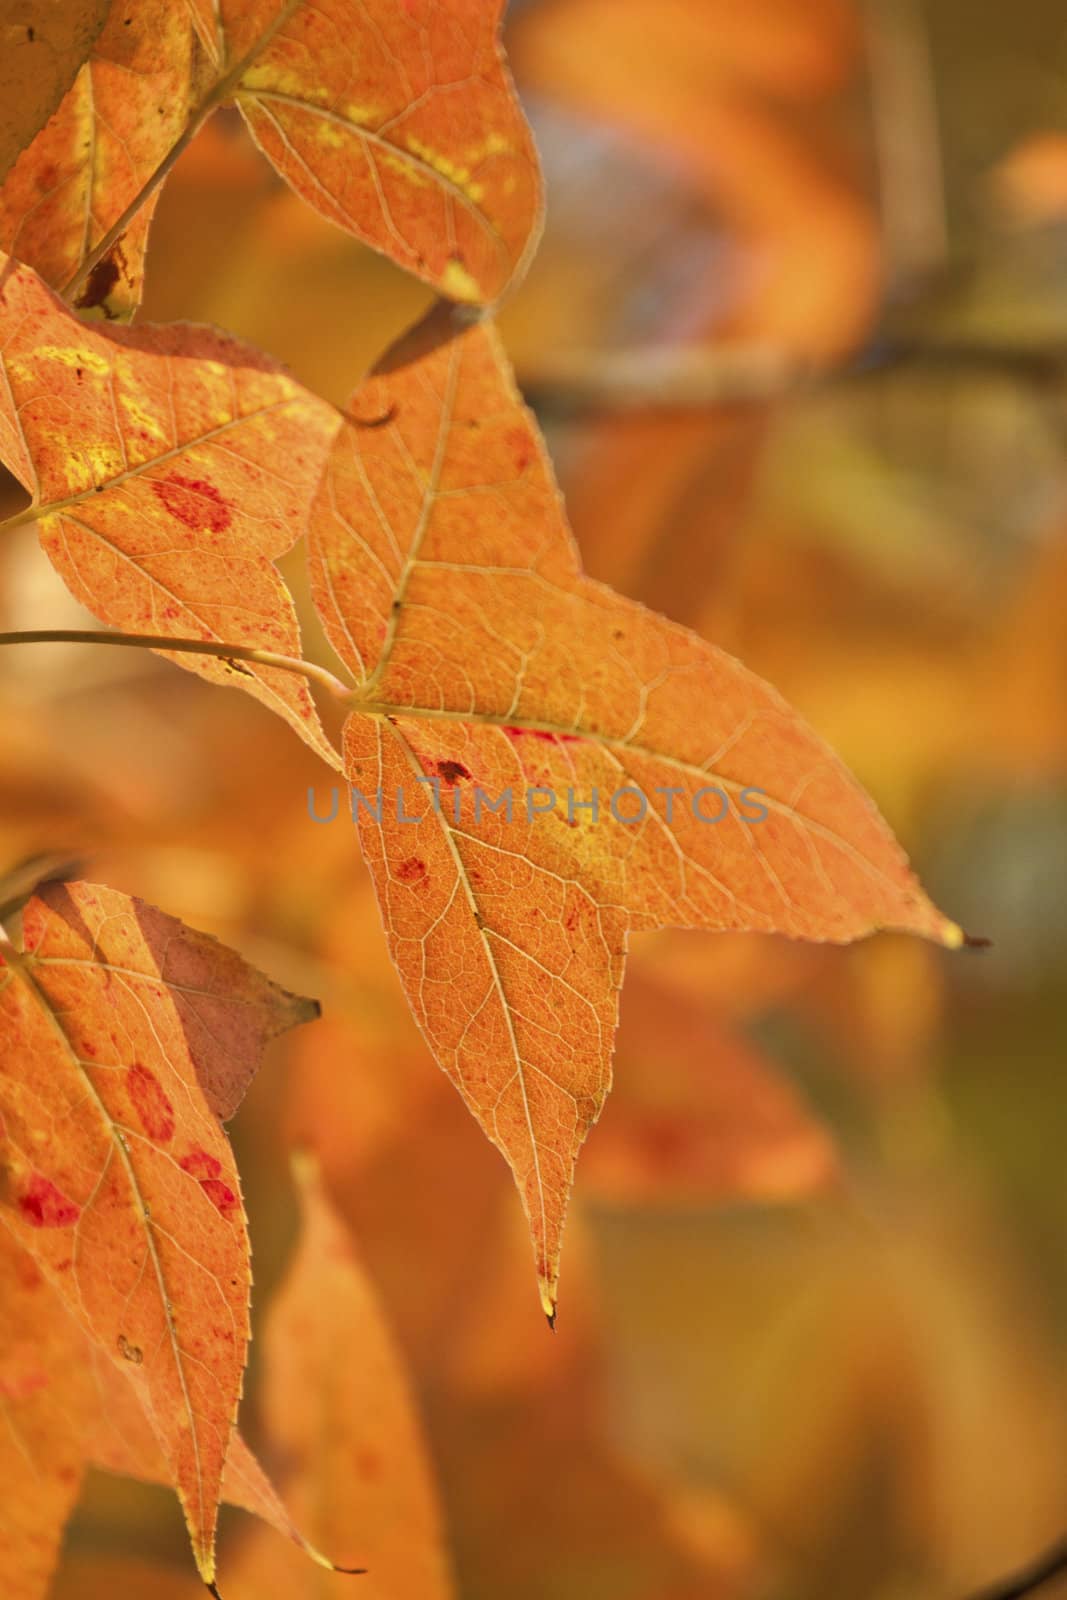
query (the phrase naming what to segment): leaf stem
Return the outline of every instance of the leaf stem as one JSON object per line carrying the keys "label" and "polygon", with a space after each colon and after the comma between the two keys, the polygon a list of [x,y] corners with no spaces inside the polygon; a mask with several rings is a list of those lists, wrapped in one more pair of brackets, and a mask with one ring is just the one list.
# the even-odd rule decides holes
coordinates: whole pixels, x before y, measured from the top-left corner
{"label": "leaf stem", "polygon": [[350,686],[321,666],[304,660],[252,647],[218,641],[186,638],[169,638],[147,634],[127,633],[99,630],[59,629],[40,629],[0,633],[0,645],[47,643],[83,643],[206,655],[230,662],[243,661],[299,675],[325,689],[335,698],[348,700],[352,692]]}

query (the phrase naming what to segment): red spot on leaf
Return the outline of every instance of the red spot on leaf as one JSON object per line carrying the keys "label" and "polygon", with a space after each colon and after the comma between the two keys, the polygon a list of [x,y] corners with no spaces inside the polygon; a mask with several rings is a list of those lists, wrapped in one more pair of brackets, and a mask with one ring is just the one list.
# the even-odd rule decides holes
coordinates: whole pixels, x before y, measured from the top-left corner
{"label": "red spot on leaf", "polygon": [[512,726],[504,726],[502,731],[511,739],[527,737],[546,742],[560,744],[581,742],[582,736],[577,734],[534,729],[529,729]]}
{"label": "red spot on leaf", "polygon": [[187,478],[176,474],[165,479],[153,480],[151,486],[153,491],[162,502],[168,512],[191,529],[206,529],[214,533],[225,531],[233,521],[229,506],[215,486],[207,480]]}
{"label": "red spot on leaf", "polygon": [[223,1215],[228,1215],[237,1208],[239,1204],[237,1195],[229,1186],[217,1178],[209,1177],[200,1180],[201,1186],[207,1196]]}
{"label": "red spot on leaf", "polygon": [[505,442],[512,453],[516,469],[521,473],[528,467],[534,455],[534,447],[531,434],[526,428],[516,427],[508,430],[505,436]]}
{"label": "red spot on leaf", "polygon": [[197,1146],[179,1160],[179,1165],[183,1171],[198,1179],[220,1177],[222,1170],[221,1161]]}
{"label": "red spot on leaf", "polygon": [[131,1100],[144,1130],[150,1139],[158,1143],[166,1143],[172,1138],[175,1130],[175,1119],[173,1106],[155,1075],[139,1062],[128,1070],[127,1084]]}
{"label": "red spot on leaf", "polygon": [[683,1158],[691,1152],[694,1140],[681,1126],[667,1122],[649,1122],[637,1130],[637,1142],[642,1152],[653,1168],[660,1169],[676,1167]]}
{"label": "red spot on leaf", "polygon": [[73,1225],[80,1215],[81,1207],[67,1198],[52,1182],[40,1174],[35,1174],[30,1178],[27,1188],[18,1198],[16,1202],[19,1212],[33,1227],[68,1227]]}
{"label": "red spot on leaf", "polygon": [[0,1378],[0,1399],[15,1402],[24,1400],[48,1386],[48,1375],[39,1369],[34,1371]]}
{"label": "red spot on leaf", "polygon": [[383,1474],[384,1464],[383,1458],[379,1452],[365,1448],[359,1448],[354,1452],[353,1461],[356,1478],[368,1482],[375,1482],[381,1479]]}
{"label": "red spot on leaf", "polygon": [[427,869],[424,861],[417,857],[410,857],[400,864],[397,869],[397,877],[404,882],[409,883],[421,881],[427,875]]}

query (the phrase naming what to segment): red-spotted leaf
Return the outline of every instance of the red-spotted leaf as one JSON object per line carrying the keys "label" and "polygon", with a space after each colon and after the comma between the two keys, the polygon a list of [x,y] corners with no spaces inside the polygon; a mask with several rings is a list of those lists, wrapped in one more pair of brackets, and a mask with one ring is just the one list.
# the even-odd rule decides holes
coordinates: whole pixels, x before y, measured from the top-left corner
{"label": "red-spotted leaf", "polygon": [[842,942],[891,926],[959,946],[963,934],[928,901],[882,818],[843,764],[772,688],[711,644],[583,576],[543,448],[490,325],[466,325],[443,307],[388,356],[352,401],[350,421],[337,435],[311,519],[315,596],[333,644],[360,686],[345,733],[346,773],[361,795],[354,807],[395,959],[417,1018],[438,1060],[514,1170],[531,1223],[543,1302],[553,1314],[561,1230],[577,1152],[606,1097],[627,930],[669,925],[777,933]]}
{"label": "red-spotted leaf", "polygon": [[316,1005],[279,989],[214,941],[140,901],[96,885],[43,886],[21,911],[21,941],[0,944],[0,1219],[57,1292],[80,1331],[130,1382],[183,1504],[198,1564],[206,1580],[213,1575],[216,1514],[244,1369],[248,1334],[249,1254],[238,1174],[217,1110],[235,1106],[255,1069],[260,1048],[271,1036],[318,1013]]}
{"label": "red-spotted leaf", "polygon": [[[302,532],[312,490],[336,421],[334,413],[267,358],[216,330],[186,326],[97,329],[80,324],[30,270],[10,262],[0,274],[0,458],[33,496],[19,520],[36,522],[43,547],[76,597],[104,621],[126,631],[224,642],[299,657],[300,639],[293,601],[274,564]],[[169,658],[212,682],[240,686],[283,716],[326,760],[334,761],[305,682],[279,668],[185,653]]]}

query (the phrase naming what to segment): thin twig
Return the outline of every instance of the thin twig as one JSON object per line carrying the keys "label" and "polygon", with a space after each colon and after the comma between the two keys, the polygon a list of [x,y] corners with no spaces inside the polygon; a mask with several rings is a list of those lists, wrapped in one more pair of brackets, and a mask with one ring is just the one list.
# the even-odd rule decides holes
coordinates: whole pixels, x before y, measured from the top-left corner
{"label": "thin twig", "polygon": [[60,629],[42,629],[0,633],[0,646],[42,643],[83,643],[206,655],[230,662],[243,661],[299,675],[325,689],[335,698],[346,700],[352,695],[352,688],[325,668],[303,660],[252,647],[223,642],[184,638],[169,638],[152,635],[94,630]]}

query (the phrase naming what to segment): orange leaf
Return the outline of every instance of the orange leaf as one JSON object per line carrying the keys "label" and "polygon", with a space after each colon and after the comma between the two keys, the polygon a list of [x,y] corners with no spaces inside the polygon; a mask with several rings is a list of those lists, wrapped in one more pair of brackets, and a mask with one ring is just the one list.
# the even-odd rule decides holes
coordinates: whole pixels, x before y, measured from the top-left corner
{"label": "orange leaf", "polygon": [[994,194],[1008,214],[1018,221],[1028,225],[1047,225],[1067,217],[1067,134],[1049,131],[1031,135],[1014,148],[993,170],[992,181]]}
{"label": "orange leaf", "polygon": [[32,1260],[0,1229],[0,1448],[0,1476],[5,1488],[0,1500],[0,1560],[6,1600],[43,1600],[57,1558],[64,1525],[78,1495],[83,1471],[83,1451],[70,1419],[81,1411],[89,1390],[88,1375],[78,1361],[79,1341],[77,1331]]}
{"label": "orange leaf", "polygon": [[[297,1163],[304,1227],[298,1252],[271,1311],[264,1334],[266,1373],[265,1409],[268,1432],[291,1468],[285,1493],[296,1514],[322,1546],[367,1567],[375,1592],[392,1600],[448,1600],[453,1593],[431,1470],[402,1365],[345,1229],[327,1202],[312,1163],[305,1157]],[[234,1567],[249,1593],[283,1592],[292,1598],[334,1593],[334,1586],[297,1557],[254,1534]]]}
{"label": "orange leaf", "polygon": [[[823,156],[813,130],[805,130],[801,113],[826,102],[850,77],[859,59],[856,7],[844,0],[676,0],[547,0],[519,16],[512,46],[524,83],[624,129],[680,162],[696,188],[744,244],[749,261],[734,290],[741,302],[730,318],[731,333],[764,338],[820,360],[849,349],[865,331],[877,305],[879,236],[873,209]],[[722,272],[714,278],[714,320],[722,322]]]}
{"label": "orange leaf", "polygon": [[[346,774],[369,802],[383,790],[380,823],[362,804],[354,807],[397,964],[417,1018],[440,1063],[513,1168],[530,1218],[545,1311],[553,1314],[563,1218],[577,1152],[605,1099],[627,929],[671,925],[768,932],[841,943],[892,926],[958,946],[964,936],[926,898],[884,822],[841,762],[769,686],[710,644],[583,577],[540,440],[489,325],[458,328],[443,307],[390,354],[355,398],[350,423],[338,433],[311,521],[313,583],[331,641],[361,685],[345,733]],[[608,813],[608,798],[625,788],[620,814],[644,819],[630,826]],[[526,809],[537,790],[559,798],[539,816]],[[596,790],[605,815],[570,807],[571,797],[588,806]],[[517,808],[487,812],[510,789]]]}
{"label": "orange leaf", "polygon": [[[236,98],[254,136],[283,177],[318,211],[458,301],[493,301],[501,295],[528,259],[540,228],[540,184],[533,140],[513,93],[497,38],[502,0],[321,0],[298,6],[240,78]],[[223,7],[231,53],[250,51],[265,8],[261,2],[233,23]]]}
{"label": "orange leaf", "polygon": [[[32,505],[14,521],[37,521],[43,547],[76,597],[104,621],[129,631],[223,641],[299,657],[300,638],[293,602],[273,563],[297,539],[335,420],[332,409],[309,394],[269,359],[215,330],[184,326],[97,330],[86,327],[68,312],[29,269],[9,263],[0,278],[0,458],[33,495]],[[212,682],[242,687],[283,716],[326,761],[337,761],[320,725],[306,684],[290,672],[198,655],[168,657]]]}
{"label": "orange leaf", "polygon": [[23,154],[0,194],[0,246],[39,270],[49,283],[111,317],[130,314],[139,300],[147,229],[159,186],[192,133],[220,103],[235,99],[265,154],[296,191],[323,215],[457,300],[495,300],[523,268],[540,229],[540,181],[533,141],[512,89],[498,41],[500,0],[229,0],[221,6],[180,0],[152,0],[134,7],[115,3],[105,30],[52,120]]}
{"label": "orange leaf", "polygon": [[0,181],[4,178],[19,154],[42,127],[66,93],[105,21],[109,0],[65,0],[63,7],[45,0],[7,0],[0,25]]}
{"label": "orange leaf", "polygon": [[[103,32],[56,113],[17,162],[0,192],[0,248],[36,268],[50,285],[63,292],[75,281],[86,259],[135,199],[185,129],[191,110],[192,39],[186,14],[170,0],[138,0],[138,5],[114,4]],[[156,196],[150,197],[113,248],[98,263],[75,299],[79,308],[98,308],[110,318],[131,315],[140,299],[147,234]]]}
{"label": "orange leaf", "polygon": [[200,1571],[211,1578],[218,1496],[244,1369],[248,1330],[248,1244],[237,1171],[218,1115],[238,1104],[267,1039],[317,1013],[315,1003],[286,994],[222,946],[153,908],[107,888],[75,883],[43,887],[21,912],[22,948],[1,944],[4,980],[0,990],[2,1165],[0,1217],[54,1287],[86,1336],[127,1375],[150,1422],[185,1510]]}
{"label": "orange leaf", "polygon": [[[0,1461],[4,1466],[4,1480],[13,1490],[0,1506],[0,1557],[5,1567],[8,1600],[41,1600],[58,1554],[63,1528],[77,1495],[86,1464],[167,1486],[172,1476],[125,1365],[121,1371],[78,1327],[56,1291],[6,1229],[0,1231],[0,1293],[5,1331],[0,1336],[0,1403],[6,1425],[0,1437]],[[291,1540],[322,1565],[329,1564],[302,1539],[260,1465],[238,1432],[233,1433],[227,1453],[221,1491],[223,1500],[252,1512]]]}
{"label": "orange leaf", "polygon": [[[97,1349],[90,1348],[87,1355],[95,1380],[92,1410],[87,1412],[84,1432],[86,1453],[93,1465],[116,1474],[167,1485],[172,1479],[167,1463],[126,1372],[121,1372]],[[293,1542],[316,1563],[332,1570],[332,1564],[309,1544],[293,1522],[272,1483],[240,1433],[235,1428],[229,1442],[221,1484],[221,1498],[230,1505],[244,1509]]]}
{"label": "orange leaf", "polygon": [[588,1193],[611,1205],[656,1207],[699,1205],[743,1198],[777,1202],[818,1192],[837,1173],[833,1143],[798,1096],[754,1045],[697,1001],[631,973],[618,1042],[619,1086],[610,1112],[592,1137],[584,1160]]}

